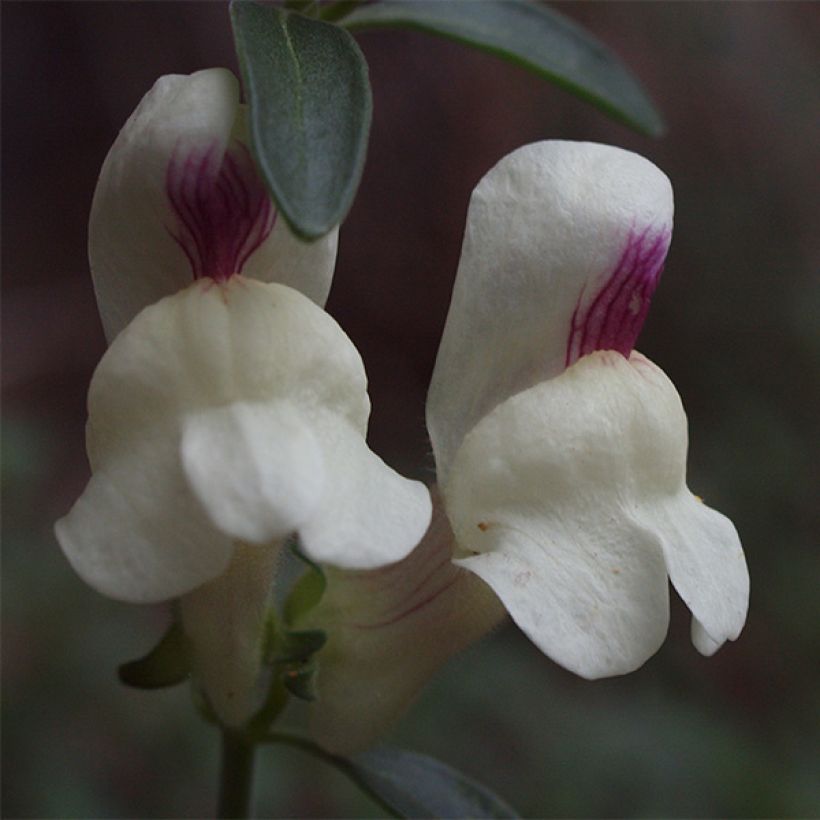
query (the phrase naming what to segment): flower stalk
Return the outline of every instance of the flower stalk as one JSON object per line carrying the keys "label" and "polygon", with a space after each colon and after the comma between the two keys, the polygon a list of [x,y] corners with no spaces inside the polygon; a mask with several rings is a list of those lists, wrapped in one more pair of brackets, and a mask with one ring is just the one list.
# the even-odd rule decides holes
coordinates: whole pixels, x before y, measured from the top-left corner
{"label": "flower stalk", "polygon": [[252,817],[253,799],[253,785],[256,745],[242,733],[232,729],[222,729],[220,787],[217,817],[222,818],[248,818]]}

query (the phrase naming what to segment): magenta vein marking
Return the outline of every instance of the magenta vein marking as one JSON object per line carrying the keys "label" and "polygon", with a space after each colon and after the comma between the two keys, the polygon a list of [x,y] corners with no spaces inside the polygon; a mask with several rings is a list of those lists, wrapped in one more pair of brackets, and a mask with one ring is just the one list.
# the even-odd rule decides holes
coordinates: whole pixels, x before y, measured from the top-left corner
{"label": "magenta vein marking", "polygon": [[166,193],[177,224],[167,229],[188,258],[194,279],[207,278],[223,281],[240,272],[251,255],[266,239],[274,226],[277,214],[255,169],[248,148],[238,141],[232,141],[220,159],[217,144],[185,152],[179,142],[173,152],[166,171]]}
{"label": "magenta vein marking", "polygon": [[583,356],[597,350],[616,350],[626,357],[631,352],[645,320],[651,299],[662,271],[671,236],[669,228],[652,229],[648,227],[639,233],[633,229],[629,232],[623,251],[604,284],[587,307],[582,310],[583,287],[571,318],[564,365],[569,366]]}

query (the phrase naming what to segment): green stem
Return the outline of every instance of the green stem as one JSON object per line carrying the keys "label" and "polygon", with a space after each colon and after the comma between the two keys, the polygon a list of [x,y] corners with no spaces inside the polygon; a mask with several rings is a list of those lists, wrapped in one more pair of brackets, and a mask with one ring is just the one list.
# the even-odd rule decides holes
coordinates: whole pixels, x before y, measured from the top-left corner
{"label": "green stem", "polygon": [[218,817],[244,820],[251,817],[255,750],[255,745],[239,733],[228,729],[222,729],[222,753]]}

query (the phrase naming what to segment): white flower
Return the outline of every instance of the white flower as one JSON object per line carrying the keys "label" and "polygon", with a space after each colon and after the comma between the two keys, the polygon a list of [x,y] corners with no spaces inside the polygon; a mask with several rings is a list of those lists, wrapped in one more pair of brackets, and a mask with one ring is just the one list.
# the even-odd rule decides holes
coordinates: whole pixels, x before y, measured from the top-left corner
{"label": "white flower", "polygon": [[318,701],[312,708],[312,730],[319,743],[336,752],[356,751],[374,741],[402,712],[435,670],[453,654],[493,627],[501,618],[500,600],[516,622],[545,653],[570,670],[589,678],[626,673],[638,667],[659,648],[668,628],[668,577],[693,612],[693,639],[706,655],[741,631],[748,603],[748,575],[737,534],[727,518],[703,505],[685,486],[686,420],[677,392],[662,371],[633,349],[661,271],[672,229],[672,191],[666,176],[644,158],[616,148],[582,143],[544,142],[515,151],[486,175],[473,194],[453,297],[429,392],[428,423],[435,453],[440,493],[433,525],[418,548],[402,562],[377,572],[332,571],[326,595],[310,622],[328,631],[329,643],[319,658]]}
{"label": "white flower", "polygon": [[595,144],[548,141],[514,151],[486,175],[472,195],[459,269],[428,398],[428,421],[444,503],[457,543],[457,564],[477,574],[495,591],[513,618],[542,651],[568,669],[589,678],[626,673],[640,666],[660,647],[668,627],[668,577],[693,614],[692,633],[696,647],[706,655],[740,634],[748,604],[748,575],[739,539],[730,520],[703,504],[686,486],[687,421],[676,389],[659,368],[633,349],[666,255],[672,228],[672,193],[668,178],[647,160],[624,150]]}
{"label": "white flower", "polygon": [[110,345],[92,378],[86,442],[93,475],[80,499],[55,528],[63,550],[82,578],[106,595],[132,602],[154,602],[180,597],[183,625],[194,644],[193,667],[225,723],[245,721],[260,697],[258,674],[262,627],[277,551],[282,539],[297,530],[304,551],[315,560],[349,568],[371,568],[401,560],[422,537],[430,518],[430,499],[424,486],[398,476],[367,448],[365,437],[369,409],[364,368],[354,345],[321,307],[329,289],[335,257],[336,233],[309,246],[297,240],[277,213],[255,171],[245,139],[245,120],[233,75],[216,68],[187,76],[161,77],[125,125],[103,165],[92,209],[88,247],[99,306]]}

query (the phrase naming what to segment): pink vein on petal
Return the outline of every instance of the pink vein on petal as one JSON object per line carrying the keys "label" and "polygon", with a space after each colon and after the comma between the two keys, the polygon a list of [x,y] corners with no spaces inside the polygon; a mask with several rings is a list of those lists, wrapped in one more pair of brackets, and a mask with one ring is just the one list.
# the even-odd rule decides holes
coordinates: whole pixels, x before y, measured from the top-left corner
{"label": "pink vein on petal", "polygon": [[215,142],[208,146],[186,149],[178,142],[166,170],[166,193],[177,223],[167,230],[179,245],[189,261],[194,279],[207,278],[223,281],[240,272],[250,256],[265,240],[274,226],[277,214],[255,168],[247,146],[234,140],[222,155],[219,150],[219,144]]}
{"label": "pink vein on petal", "polygon": [[584,292],[583,288],[571,318],[565,361],[567,367],[583,356],[597,350],[615,350],[627,357],[631,352],[645,320],[653,293],[660,277],[671,238],[671,231],[666,227],[659,229],[646,228],[641,232],[630,230],[624,247],[617,262],[601,288],[585,308],[581,308]]}

